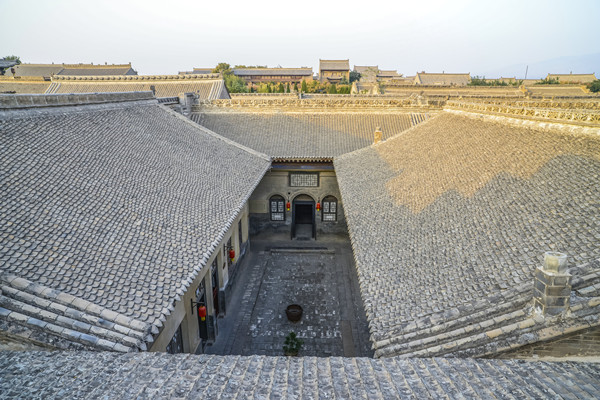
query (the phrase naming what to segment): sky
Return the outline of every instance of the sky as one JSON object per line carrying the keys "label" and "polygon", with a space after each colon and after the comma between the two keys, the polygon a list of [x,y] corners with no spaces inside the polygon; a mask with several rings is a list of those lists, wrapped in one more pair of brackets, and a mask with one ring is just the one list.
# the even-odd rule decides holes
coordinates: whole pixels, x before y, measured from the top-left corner
{"label": "sky", "polygon": [[139,74],[174,74],[197,67],[213,67],[218,63],[291,67],[311,66],[316,74],[320,59],[350,59],[350,65],[378,65],[380,69],[397,70],[405,75],[414,75],[417,71],[436,72],[469,72],[473,76],[499,77],[508,76],[539,78],[549,73],[600,73],[600,0],[502,0],[496,1],[478,0],[354,1],[288,1],[282,0],[226,1],[182,0],[176,1],[132,0],[0,0],[0,56],[16,55],[28,63],[131,63]]}

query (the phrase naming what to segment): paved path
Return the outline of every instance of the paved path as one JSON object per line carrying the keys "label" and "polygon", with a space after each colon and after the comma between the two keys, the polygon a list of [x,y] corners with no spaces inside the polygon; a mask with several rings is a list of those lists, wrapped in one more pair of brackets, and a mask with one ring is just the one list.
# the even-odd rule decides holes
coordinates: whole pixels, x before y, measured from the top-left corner
{"label": "paved path", "polygon": [[[291,241],[283,235],[262,235],[251,238],[250,252],[241,265],[234,289],[228,302],[227,317],[218,320],[218,337],[214,344],[205,347],[205,352],[210,354],[265,355],[282,355],[285,336],[293,330],[305,343],[299,355],[310,356],[372,356],[366,319],[360,297],[351,247],[347,236],[335,235],[321,235],[317,241]],[[287,321],[284,308],[293,303],[299,304],[305,309],[301,321],[294,323]]]}

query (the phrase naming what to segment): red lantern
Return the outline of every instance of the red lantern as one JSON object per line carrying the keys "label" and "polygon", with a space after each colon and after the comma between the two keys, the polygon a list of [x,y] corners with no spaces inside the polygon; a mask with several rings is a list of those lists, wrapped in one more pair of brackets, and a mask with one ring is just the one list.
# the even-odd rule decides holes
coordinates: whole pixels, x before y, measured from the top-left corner
{"label": "red lantern", "polygon": [[290,205],[291,207],[289,200],[286,204],[287,211],[290,211]]}
{"label": "red lantern", "polygon": [[321,208],[320,202],[317,202],[316,206],[316,210],[319,211]]}
{"label": "red lantern", "polygon": [[232,261],[235,257],[235,251],[234,249],[230,249],[229,252],[229,257]]}
{"label": "red lantern", "polygon": [[207,312],[205,306],[198,306],[198,316],[200,317],[201,321],[205,321]]}

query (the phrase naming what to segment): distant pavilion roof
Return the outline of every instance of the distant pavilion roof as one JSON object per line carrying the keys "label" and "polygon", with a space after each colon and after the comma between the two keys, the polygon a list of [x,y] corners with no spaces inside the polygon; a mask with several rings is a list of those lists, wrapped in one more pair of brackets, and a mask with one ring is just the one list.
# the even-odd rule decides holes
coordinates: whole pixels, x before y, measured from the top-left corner
{"label": "distant pavilion roof", "polygon": [[249,68],[245,69],[241,68],[237,68],[233,70],[235,75],[240,76],[284,76],[295,75],[312,76],[313,74],[312,68]]}
{"label": "distant pavilion roof", "polygon": [[346,71],[350,70],[349,63],[349,59],[345,60],[320,60],[320,65],[319,70],[333,70]]}

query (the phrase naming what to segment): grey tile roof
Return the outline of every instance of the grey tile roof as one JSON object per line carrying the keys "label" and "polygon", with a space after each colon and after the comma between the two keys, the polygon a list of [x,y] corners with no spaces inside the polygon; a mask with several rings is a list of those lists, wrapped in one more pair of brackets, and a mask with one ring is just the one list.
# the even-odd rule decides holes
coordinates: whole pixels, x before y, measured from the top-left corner
{"label": "grey tile roof", "polygon": [[[23,109],[8,105],[0,107],[0,131],[2,167],[0,174],[0,272],[16,276],[144,323],[153,324],[154,334],[219,243],[270,165],[268,157],[243,147],[217,135],[151,100],[129,102]],[[32,315],[15,306],[15,301],[27,304],[16,293],[3,307],[24,315]],[[93,95],[53,95],[48,98],[92,101]],[[124,98],[142,96],[134,93],[125,93]],[[0,104],[11,103],[2,101],[13,96],[0,96]],[[100,94],[98,98],[120,96]]]}
{"label": "grey tile roof", "polygon": [[[598,228],[600,217],[597,201],[600,196],[600,139],[593,135],[580,135],[518,127],[443,113],[381,144],[335,158],[334,162],[356,260],[361,291],[377,355],[436,355],[461,352],[471,355],[481,355],[514,345],[525,328],[519,322],[529,324],[534,269],[540,264],[543,251],[554,250],[568,253],[573,266],[580,268],[600,258]],[[580,308],[562,328],[598,323],[598,299],[579,298]],[[507,329],[497,333],[507,340],[488,347],[492,340],[485,333],[499,327]],[[533,321],[536,330],[558,321]],[[598,279],[592,275],[582,285],[595,285]],[[478,343],[472,338],[481,333]],[[408,348],[396,346],[410,343]]]}
{"label": "grey tile roof", "polygon": [[112,353],[61,352],[6,352],[0,358],[0,392],[9,398],[65,398],[104,398],[135,399],[144,398],[163,399],[182,398],[231,399],[235,398],[358,399],[525,398],[558,398],[581,399],[595,398],[600,390],[600,364],[575,362],[528,362],[524,361],[444,358],[420,359],[313,358],[253,356],[249,357],[143,353],[120,355]]}
{"label": "grey tile roof", "polygon": [[240,76],[284,76],[297,75],[312,76],[313,74],[312,68],[255,68],[247,69],[237,68],[233,70],[235,75]]}
{"label": "grey tile roof", "polygon": [[229,95],[222,79],[218,75],[212,74],[210,75],[177,75],[155,76],[126,76],[94,77],[90,76],[82,77],[61,77],[54,80],[52,93],[95,93],[141,91],[151,91],[153,86],[157,97],[175,97],[182,93],[188,93],[192,92],[198,95],[200,100],[229,99]]}
{"label": "grey tile roof", "polygon": [[349,64],[349,60],[320,60],[319,70],[334,70],[349,71],[350,69]]}
{"label": "grey tile roof", "polygon": [[103,75],[107,76],[122,75],[136,75],[135,71],[129,66],[117,67],[119,66],[107,66],[103,68],[66,68],[57,73],[57,75],[80,76],[99,76]]}
{"label": "grey tile roof", "polygon": [[[15,76],[44,76],[48,77],[59,72],[64,68],[62,64],[28,64],[24,63],[14,67],[15,71]],[[7,73],[10,77],[13,74],[9,72]]]}
{"label": "grey tile roof", "polygon": [[14,66],[18,64],[17,63],[15,60],[10,60],[0,59],[0,68],[9,68]]}
{"label": "grey tile roof", "polygon": [[321,113],[228,112],[224,113],[193,113],[192,120],[234,141],[269,155],[276,159],[295,160],[328,159],[370,145],[373,141],[375,129],[380,126],[385,139],[395,135],[428,118],[428,114],[412,113],[381,113],[365,112],[345,113],[341,112]]}

